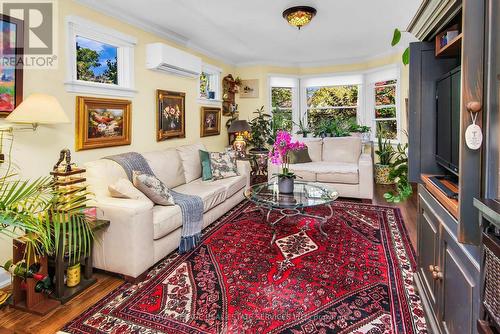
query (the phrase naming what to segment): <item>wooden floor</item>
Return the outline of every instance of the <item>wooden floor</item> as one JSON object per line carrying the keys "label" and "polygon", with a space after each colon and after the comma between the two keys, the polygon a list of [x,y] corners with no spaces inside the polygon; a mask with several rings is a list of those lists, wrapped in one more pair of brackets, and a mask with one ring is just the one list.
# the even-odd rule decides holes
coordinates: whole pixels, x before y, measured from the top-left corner
{"label": "wooden floor", "polygon": [[[99,273],[95,275],[99,281],[90,288],[74,299],[47,315],[42,317],[22,312],[9,307],[0,310],[0,334],[9,333],[35,333],[40,334],[51,333],[55,333],[68,322],[83,312],[121,284],[124,280],[105,274]],[[415,191],[413,197],[404,203],[396,205],[401,209],[404,220],[413,245],[416,246],[416,218],[417,208],[416,193]],[[373,204],[388,205],[383,198],[383,194],[391,188],[377,185]]]}

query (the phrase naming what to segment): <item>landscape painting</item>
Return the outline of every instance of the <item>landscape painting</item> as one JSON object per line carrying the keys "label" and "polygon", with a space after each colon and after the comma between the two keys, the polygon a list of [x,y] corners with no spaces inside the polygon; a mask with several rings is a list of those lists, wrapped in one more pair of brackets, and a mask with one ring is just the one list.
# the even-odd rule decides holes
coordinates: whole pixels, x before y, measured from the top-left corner
{"label": "landscape painting", "polygon": [[177,92],[173,92],[161,90],[157,90],[157,141],[162,141],[171,138],[185,138],[185,93]]}
{"label": "landscape painting", "polygon": [[111,84],[117,85],[118,81],[117,58],[118,48],[114,46],[80,36],[76,36],[76,54],[77,60],[76,64],[77,70],[77,80],[88,81],[100,83]]}
{"label": "landscape painting", "polygon": [[22,91],[23,85],[22,80],[23,76],[22,63],[23,51],[23,25],[22,21],[10,17],[6,15],[0,14],[0,28],[1,34],[0,43],[0,48],[3,59],[0,65],[0,115],[6,116],[16,108],[22,101]]}
{"label": "landscape painting", "polygon": [[241,80],[240,93],[240,98],[258,98],[259,96],[259,80],[257,79],[253,79],[249,80]]}
{"label": "landscape painting", "polygon": [[81,97],[77,97],[77,136],[76,140],[77,144],[77,150],[81,150],[114,146],[127,145],[131,143],[130,132],[130,122],[131,102],[126,100],[105,99],[101,98]]}

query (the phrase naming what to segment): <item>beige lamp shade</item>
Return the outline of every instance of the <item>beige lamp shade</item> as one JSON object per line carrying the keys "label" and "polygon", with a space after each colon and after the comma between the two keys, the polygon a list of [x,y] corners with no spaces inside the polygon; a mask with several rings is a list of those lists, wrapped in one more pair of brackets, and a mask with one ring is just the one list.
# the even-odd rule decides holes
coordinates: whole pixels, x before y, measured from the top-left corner
{"label": "beige lamp shade", "polygon": [[44,94],[36,93],[31,95],[26,99],[16,108],[13,111],[6,119],[7,121],[15,123],[46,124],[70,123],[70,122],[61,105],[55,97]]}

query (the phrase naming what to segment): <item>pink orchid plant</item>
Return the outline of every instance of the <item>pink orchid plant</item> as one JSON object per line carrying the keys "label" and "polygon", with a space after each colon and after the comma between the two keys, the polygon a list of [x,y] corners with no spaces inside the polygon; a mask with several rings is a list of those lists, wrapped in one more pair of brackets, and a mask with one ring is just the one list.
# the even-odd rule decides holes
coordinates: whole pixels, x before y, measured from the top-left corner
{"label": "pink orchid plant", "polygon": [[289,170],[289,157],[288,155],[290,151],[296,151],[305,148],[305,144],[297,141],[292,141],[292,135],[288,132],[283,130],[279,130],[276,135],[276,139],[274,145],[269,153],[269,157],[272,163],[276,165],[281,165],[282,172],[278,174],[277,173],[278,177],[282,177],[295,178],[295,174]]}

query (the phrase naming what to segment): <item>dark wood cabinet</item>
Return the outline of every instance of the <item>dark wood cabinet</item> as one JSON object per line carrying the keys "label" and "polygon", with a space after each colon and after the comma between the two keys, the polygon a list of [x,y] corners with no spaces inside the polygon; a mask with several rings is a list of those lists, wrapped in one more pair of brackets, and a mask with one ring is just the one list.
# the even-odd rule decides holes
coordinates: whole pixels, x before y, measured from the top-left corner
{"label": "dark wood cabinet", "polygon": [[418,258],[418,266],[415,281],[424,305],[431,333],[468,334],[476,333],[476,323],[479,313],[479,277],[478,248],[474,246],[464,245],[458,242],[456,235],[457,221],[421,184],[419,190],[419,211],[417,224],[418,242],[417,248]]}

